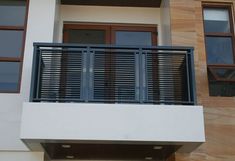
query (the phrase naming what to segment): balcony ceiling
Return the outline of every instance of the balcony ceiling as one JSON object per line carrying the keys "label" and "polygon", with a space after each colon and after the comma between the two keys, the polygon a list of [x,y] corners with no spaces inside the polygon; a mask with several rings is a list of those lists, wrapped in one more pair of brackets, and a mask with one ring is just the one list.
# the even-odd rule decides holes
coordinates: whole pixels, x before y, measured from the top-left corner
{"label": "balcony ceiling", "polygon": [[120,144],[70,144],[64,143],[66,144],[60,143],[44,143],[46,144],[42,144],[42,145],[47,153],[51,159],[62,160],[60,159],[93,160],[147,160],[154,160],[156,161],[166,159],[176,151],[179,147],[179,146],[162,145],[158,146],[154,145],[140,145],[136,144],[132,145]]}
{"label": "balcony ceiling", "polygon": [[106,6],[120,6],[137,7],[160,7],[161,1],[162,0],[61,0],[61,4],[72,5],[89,5]]}

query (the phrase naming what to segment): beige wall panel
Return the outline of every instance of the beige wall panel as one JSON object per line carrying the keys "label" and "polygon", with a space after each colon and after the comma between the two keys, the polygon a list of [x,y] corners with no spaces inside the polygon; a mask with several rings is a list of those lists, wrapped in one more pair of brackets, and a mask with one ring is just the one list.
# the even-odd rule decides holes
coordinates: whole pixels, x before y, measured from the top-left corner
{"label": "beige wall panel", "polygon": [[199,148],[194,152],[190,154],[176,154],[176,161],[231,161],[235,160],[235,141],[234,137],[235,131],[235,108],[205,108],[205,112],[206,132],[206,143],[205,143]]}
{"label": "beige wall panel", "polygon": [[[182,46],[193,46],[195,49],[194,55],[195,59],[196,78],[197,92],[198,100],[198,104],[202,105],[206,107],[235,107],[235,98],[217,97],[210,97],[209,95],[207,75],[206,55],[205,46],[204,34],[201,1],[199,0],[171,0],[170,2],[171,18],[171,22],[172,44]],[[235,4],[235,0],[227,0],[225,1],[221,0],[217,0],[213,1],[209,0],[208,2],[232,2]]]}
{"label": "beige wall panel", "polygon": [[[210,97],[208,88],[207,73],[206,54],[203,24],[202,9],[202,4],[201,0],[171,0],[170,7],[171,12],[172,36],[172,45],[184,45],[193,46],[195,49],[194,55],[195,59],[196,81],[197,87],[197,92],[198,104],[204,105],[205,120],[206,142],[199,148],[194,152],[190,154],[176,154],[176,161],[234,161],[235,159],[235,97]],[[235,7],[235,0],[209,0],[204,2],[232,2]]]}
{"label": "beige wall panel", "polygon": [[186,46],[194,46],[196,42],[196,38],[195,25],[194,20],[195,22],[194,6],[190,4],[192,4],[191,0],[183,0],[179,1],[173,0],[170,5],[171,5],[171,15],[172,39],[172,43],[173,45]]}
{"label": "beige wall panel", "polygon": [[175,46],[195,46],[192,44],[195,44],[196,34],[195,32],[172,32],[172,38],[173,42],[172,45]]}

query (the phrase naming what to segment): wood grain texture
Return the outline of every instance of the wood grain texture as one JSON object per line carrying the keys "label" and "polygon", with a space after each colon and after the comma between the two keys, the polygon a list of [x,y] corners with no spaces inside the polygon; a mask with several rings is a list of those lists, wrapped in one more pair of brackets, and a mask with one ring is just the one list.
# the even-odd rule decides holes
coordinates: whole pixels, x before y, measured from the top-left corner
{"label": "wood grain texture", "polygon": [[[176,154],[175,159],[177,161],[235,161],[235,97],[210,97],[208,87],[207,72],[206,55],[204,33],[203,25],[202,6],[202,1],[200,0],[170,0],[171,22],[171,27],[172,45],[189,46],[193,46],[195,49],[194,55],[195,59],[196,83],[197,87],[197,92],[198,104],[203,105],[204,107],[205,120],[206,142],[200,147],[191,154]],[[235,4],[235,0],[208,0],[203,2],[218,3],[232,3],[234,8]]]}

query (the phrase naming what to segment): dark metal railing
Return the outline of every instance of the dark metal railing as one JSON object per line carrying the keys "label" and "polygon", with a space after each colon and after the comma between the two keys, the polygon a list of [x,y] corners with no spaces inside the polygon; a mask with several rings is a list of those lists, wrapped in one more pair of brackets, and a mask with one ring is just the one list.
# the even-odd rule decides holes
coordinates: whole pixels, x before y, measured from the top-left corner
{"label": "dark metal railing", "polygon": [[31,93],[30,101],[35,102],[78,102],[111,103],[131,103],[166,104],[175,104],[192,105],[196,104],[194,69],[193,52],[193,48],[185,47],[164,47],[156,46],[152,47],[136,46],[97,45],[60,44],[50,43],[34,43],[34,54],[32,78]]}

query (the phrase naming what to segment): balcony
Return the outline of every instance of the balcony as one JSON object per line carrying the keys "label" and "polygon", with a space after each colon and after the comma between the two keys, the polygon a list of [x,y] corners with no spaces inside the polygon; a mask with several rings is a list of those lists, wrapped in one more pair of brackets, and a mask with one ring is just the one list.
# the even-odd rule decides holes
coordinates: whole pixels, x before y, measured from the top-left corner
{"label": "balcony", "polygon": [[36,151],[44,149],[51,159],[108,159],[131,160],[149,159],[160,161],[164,160],[175,152],[191,152],[205,141],[203,113],[202,107],[196,105],[193,57],[193,49],[185,47],[162,47],[156,46],[152,47],[134,46],[90,45],[34,43],[34,54],[30,102],[25,102],[23,106],[21,138],[30,149]]}

